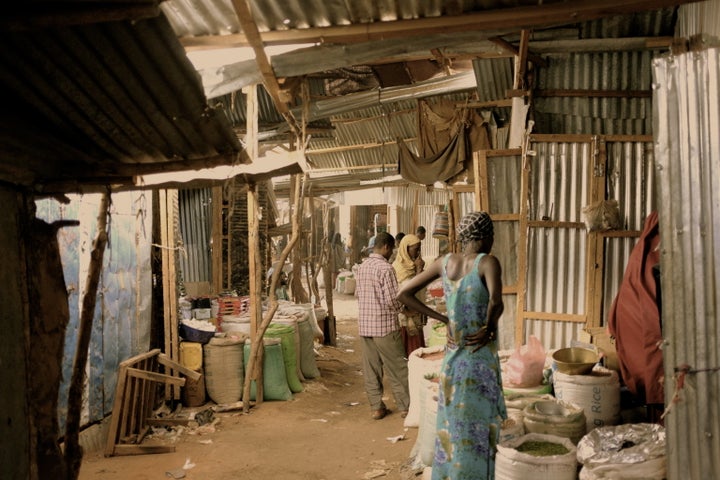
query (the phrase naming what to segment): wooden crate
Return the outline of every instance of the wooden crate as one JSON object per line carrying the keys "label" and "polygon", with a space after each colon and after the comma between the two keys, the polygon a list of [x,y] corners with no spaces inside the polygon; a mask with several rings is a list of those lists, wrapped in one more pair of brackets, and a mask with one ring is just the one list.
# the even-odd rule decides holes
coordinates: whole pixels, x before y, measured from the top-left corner
{"label": "wooden crate", "polygon": [[[105,452],[105,456],[146,454],[151,453],[164,453],[176,451],[174,446],[144,446],[140,444],[150,430],[151,417],[158,388],[162,385],[176,385],[181,387],[185,385],[186,379],[178,374],[182,374],[194,380],[199,380],[202,374],[186,368],[168,358],[158,348],[128,359],[119,364],[113,409]],[[172,373],[170,375],[160,373],[161,366]]]}

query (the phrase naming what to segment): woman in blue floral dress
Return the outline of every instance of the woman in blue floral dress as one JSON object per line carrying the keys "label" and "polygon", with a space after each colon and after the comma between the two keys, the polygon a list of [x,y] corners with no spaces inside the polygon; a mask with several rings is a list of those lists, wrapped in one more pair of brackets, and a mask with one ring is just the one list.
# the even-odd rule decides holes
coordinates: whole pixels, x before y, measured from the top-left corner
{"label": "woman in blue floral dress", "polygon": [[[448,324],[448,341],[440,376],[437,421],[437,436],[432,471],[432,480],[471,480],[494,479],[494,461],[501,423],[507,417],[503,394],[496,340],[498,320],[503,311],[501,269],[497,258],[489,254],[493,243],[493,223],[486,212],[474,212],[463,217],[457,228],[458,237],[463,243],[463,251],[459,254],[449,254],[439,259],[423,272],[408,282],[400,292],[397,298],[409,308]],[[426,306],[415,298],[415,293],[441,276],[447,307],[447,317]]]}

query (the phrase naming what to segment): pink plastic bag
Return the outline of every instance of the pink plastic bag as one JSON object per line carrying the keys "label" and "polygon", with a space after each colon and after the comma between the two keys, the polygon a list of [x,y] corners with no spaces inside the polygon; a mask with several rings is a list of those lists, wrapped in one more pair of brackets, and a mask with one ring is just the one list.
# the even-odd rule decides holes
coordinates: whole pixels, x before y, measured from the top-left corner
{"label": "pink plastic bag", "polygon": [[543,373],[546,357],[545,351],[541,343],[536,337],[531,335],[527,344],[517,348],[515,350],[508,360],[504,373],[504,383],[510,386],[519,387],[532,387],[540,385],[543,379]]}

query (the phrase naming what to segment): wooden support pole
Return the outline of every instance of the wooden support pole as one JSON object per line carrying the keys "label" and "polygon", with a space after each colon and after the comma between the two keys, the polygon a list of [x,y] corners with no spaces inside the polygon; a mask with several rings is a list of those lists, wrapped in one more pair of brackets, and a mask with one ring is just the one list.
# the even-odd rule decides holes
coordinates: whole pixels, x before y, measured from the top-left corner
{"label": "wooden support pole", "polygon": [[522,346],[524,340],[525,326],[525,320],[523,316],[526,308],[525,300],[527,293],[527,260],[529,244],[529,229],[528,225],[529,217],[530,187],[530,173],[532,156],[528,155],[529,144],[525,144],[521,157],[522,165],[520,193],[520,207],[518,229],[519,239],[518,237],[517,264],[518,273],[517,284],[517,301],[514,342],[516,347]]}
{"label": "wooden support pole", "polygon": [[262,403],[263,395],[263,374],[262,365],[263,337],[264,331],[259,330],[262,320],[262,297],[260,251],[260,245],[258,231],[258,219],[259,213],[256,184],[252,184],[248,190],[247,197],[249,268],[250,277],[249,288],[250,337],[253,345],[258,345],[259,357],[254,369],[248,369],[248,375],[256,381],[256,404]]}
{"label": "wooden support pole", "polygon": [[[601,313],[603,293],[604,249],[604,236],[595,231],[590,231],[587,235],[586,249],[587,248],[585,311],[587,327],[601,327]],[[590,156],[592,164],[588,170],[590,177],[589,181],[588,204],[605,199],[606,169],[606,143],[602,138],[594,137],[590,145],[592,150]]]}
{"label": "wooden support pole", "polygon": [[97,235],[94,242],[83,296],[77,344],[68,396],[68,403],[64,457],[69,479],[78,478],[82,457],[82,451],[79,444],[79,435],[84,382],[95,310],[98,287],[103,265],[103,260],[105,248],[108,241],[107,220],[110,201],[110,193],[106,192],[101,196],[97,221]]}
{"label": "wooden support pole", "polygon": [[[279,265],[283,266],[291,251],[292,252],[299,238],[300,230],[300,219],[299,215],[300,207],[300,200],[299,175],[293,175],[291,182],[294,188],[290,188],[294,193],[291,216],[292,222],[292,234],[290,240],[281,253],[279,259]],[[277,298],[275,292],[278,280],[283,268],[278,268],[273,271],[270,284],[270,298],[268,311],[262,321],[258,328],[257,336],[261,340],[278,307]],[[257,371],[256,366],[262,359],[263,345],[261,341],[252,341],[247,370],[249,372]],[[253,378],[249,375],[245,375],[243,390],[243,412],[248,413],[250,406],[250,395]],[[259,403],[260,395],[260,390],[256,389],[256,402]],[[256,387],[260,386],[261,381],[256,381]]]}
{"label": "wooden support pole", "polygon": [[335,270],[335,256],[332,250],[333,246],[333,238],[330,238],[330,221],[329,206],[326,201],[323,207],[323,220],[324,240],[323,244],[324,256],[327,262],[324,262],[323,272],[326,295],[327,315],[327,322],[326,329],[328,336],[324,340],[324,344],[334,346],[336,346],[336,328],[333,303],[333,292],[332,277]]}
{"label": "wooden support pole", "polygon": [[223,198],[222,187],[217,186],[212,188],[211,239],[211,277],[212,281],[211,288],[211,293],[217,295],[225,290],[225,284],[223,281],[223,268],[222,255],[224,239],[223,232],[223,217],[222,213],[223,209]]}

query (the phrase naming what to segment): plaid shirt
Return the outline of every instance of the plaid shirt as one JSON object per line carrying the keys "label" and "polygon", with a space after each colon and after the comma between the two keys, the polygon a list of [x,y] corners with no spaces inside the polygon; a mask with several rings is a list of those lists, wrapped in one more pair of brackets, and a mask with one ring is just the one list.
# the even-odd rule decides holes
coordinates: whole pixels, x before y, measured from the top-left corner
{"label": "plaid shirt", "polygon": [[367,337],[383,337],[399,329],[398,315],[403,305],[397,300],[398,286],[395,273],[391,264],[380,254],[372,253],[359,267],[357,273],[357,294],[359,305],[359,314],[358,323],[360,336]]}

